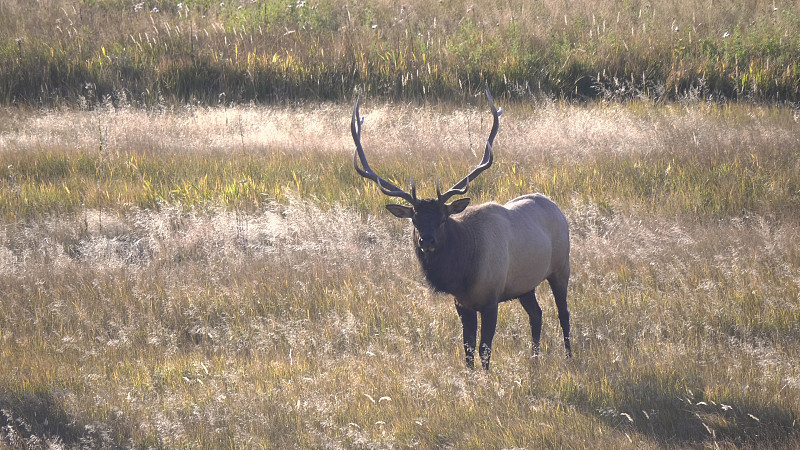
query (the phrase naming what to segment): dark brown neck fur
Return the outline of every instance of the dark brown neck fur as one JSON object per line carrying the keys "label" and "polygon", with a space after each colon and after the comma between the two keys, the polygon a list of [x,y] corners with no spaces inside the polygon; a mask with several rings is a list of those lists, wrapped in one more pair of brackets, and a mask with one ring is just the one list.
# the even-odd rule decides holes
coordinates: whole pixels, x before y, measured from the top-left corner
{"label": "dark brown neck fur", "polygon": [[468,231],[457,221],[451,218],[446,221],[446,238],[435,252],[422,252],[418,245],[415,245],[415,250],[423,272],[428,282],[435,291],[447,293],[457,297],[471,290],[474,278],[473,273],[475,245],[473,240]]}

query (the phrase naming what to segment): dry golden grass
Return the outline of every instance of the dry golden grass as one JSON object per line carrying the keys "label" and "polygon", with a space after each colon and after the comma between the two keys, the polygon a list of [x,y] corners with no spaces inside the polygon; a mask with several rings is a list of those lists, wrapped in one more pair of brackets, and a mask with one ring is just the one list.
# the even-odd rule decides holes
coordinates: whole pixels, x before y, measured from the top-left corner
{"label": "dry golden grass", "polygon": [[[575,359],[563,359],[554,304],[546,288],[539,293],[544,311],[543,356],[530,360],[528,319],[516,302],[501,305],[492,372],[469,371],[462,364],[459,321],[449,298],[430,293],[419,275],[408,240],[409,226],[382,212],[383,198],[352,173],[347,104],[279,109],[190,109],[156,114],[131,110],[32,112],[5,109],[0,138],[1,166],[51,162],[41,155],[65,155],[69,163],[99,153],[111,168],[135,155],[141,165],[170,156],[163,169],[193,182],[206,170],[197,153],[219,164],[247,155],[289,187],[279,200],[266,191],[259,206],[244,208],[216,200],[191,207],[163,196],[150,208],[120,201],[122,188],[93,170],[92,188],[110,193],[108,201],[69,210],[43,201],[15,218],[4,216],[0,242],[0,443],[10,447],[387,448],[391,447],[530,448],[796,447],[800,441],[800,368],[800,247],[796,245],[800,135],[791,111],[743,107],[545,106],[506,105],[496,149],[497,164],[474,189],[474,198],[505,200],[520,190],[548,188],[566,213],[572,231],[574,272],[570,291]],[[446,184],[475,164],[489,123],[484,109],[367,105],[364,142],[375,169],[389,175],[402,166],[429,189],[437,173]],[[648,198],[635,193],[641,177],[668,171],[689,187],[768,179],[770,174],[783,183],[764,190],[706,189],[711,201],[700,209],[705,218],[672,206],[688,193],[670,189],[667,176]],[[614,165],[644,167],[640,174],[622,172],[599,193],[595,178],[577,183],[558,176],[559,166],[572,175],[612,169]],[[17,172],[6,168],[0,188],[4,199],[32,190],[34,183],[19,166]],[[269,165],[305,168],[303,188],[293,188],[292,176]],[[727,163],[730,173],[753,171],[753,178],[731,178],[707,167]],[[417,168],[410,160],[439,163],[434,168]],[[319,192],[339,191],[332,204]],[[695,172],[716,178],[693,182]],[[740,202],[754,208],[715,207]],[[87,193],[73,189],[71,196],[88,199]]]}

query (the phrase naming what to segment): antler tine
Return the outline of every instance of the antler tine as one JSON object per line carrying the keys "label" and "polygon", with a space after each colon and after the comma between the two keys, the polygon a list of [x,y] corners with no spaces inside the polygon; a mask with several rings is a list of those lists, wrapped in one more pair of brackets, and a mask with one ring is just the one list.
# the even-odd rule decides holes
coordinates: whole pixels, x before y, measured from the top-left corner
{"label": "antler tine", "polygon": [[440,202],[444,203],[451,197],[455,195],[462,195],[467,192],[470,182],[478,177],[480,174],[491,166],[493,162],[493,154],[492,150],[493,142],[499,129],[499,117],[502,113],[502,108],[496,108],[494,102],[493,98],[487,85],[485,93],[489,102],[493,117],[493,124],[486,145],[483,158],[480,164],[469,174],[443,194],[439,194],[437,186],[437,194]]}
{"label": "antler tine", "polygon": [[[367,161],[361,142],[361,128],[364,118],[359,115],[359,107],[360,95],[359,93],[354,105],[351,123],[351,131],[356,149],[354,156],[354,167],[358,174],[363,177],[374,181],[378,186],[382,193],[389,196],[402,198],[411,204],[415,206],[418,202],[416,196],[416,189],[412,180],[412,193],[410,194],[392,183],[378,176],[370,167]],[[363,168],[359,167],[359,161]]]}

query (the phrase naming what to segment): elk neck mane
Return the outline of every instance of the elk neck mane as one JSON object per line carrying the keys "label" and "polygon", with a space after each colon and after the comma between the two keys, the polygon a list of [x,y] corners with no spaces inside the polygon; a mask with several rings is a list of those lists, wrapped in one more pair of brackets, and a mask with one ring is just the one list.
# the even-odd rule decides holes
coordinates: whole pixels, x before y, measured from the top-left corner
{"label": "elk neck mane", "polygon": [[423,253],[417,244],[415,247],[415,251],[424,274],[428,282],[435,291],[458,296],[471,290],[474,277],[476,254],[478,247],[474,236],[467,227],[458,220],[449,217],[445,224],[445,239],[440,248],[433,252]]}

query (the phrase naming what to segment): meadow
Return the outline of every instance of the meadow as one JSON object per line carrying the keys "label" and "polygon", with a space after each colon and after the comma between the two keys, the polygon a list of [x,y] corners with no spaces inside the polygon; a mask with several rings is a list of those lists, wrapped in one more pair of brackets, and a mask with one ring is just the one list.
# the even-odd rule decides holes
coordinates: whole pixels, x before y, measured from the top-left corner
{"label": "meadow", "polygon": [[[551,294],[543,286],[538,293],[544,312],[543,355],[532,360],[527,316],[516,301],[501,305],[491,371],[469,370],[463,364],[459,322],[450,298],[428,291],[410,248],[410,224],[391,217],[383,208],[386,199],[353,171],[348,104],[332,103],[214,108],[181,105],[149,110],[107,104],[91,109],[0,109],[0,367],[0,444],[10,448],[154,447],[159,448],[794,448],[800,445],[800,245],[800,129],[796,110],[753,104],[689,102],[653,106],[650,102],[577,104],[543,99],[539,102],[498,102],[504,107],[494,166],[469,189],[474,201],[504,201],[531,190],[547,193],[563,208],[571,227],[573,275],[569,293],[575,358],[565,359]],[[363,140],[374,169],[405,186],[412,176],[423,195],[433,195],[435,179],[453,183],[478,162],[490,123],[487,106],[393,103],[368,95],[361,111],[366,117]]]}
{"label": "meadow", "polygon": [[[374,2],[334,0],[251,1],[5,0],[0,2],[0,448],[796,448],[800,446],[800,118],[800,5],[797,0],[572,1],[548,0]],[[469,187],[473,202],[503,201],[538,190],[562,207],[571,228],[573,273],[568,298],[573,324],[573,359],[565,359],[552,296],[544,285],[538,292],[544,315],[542,356],[531,359],[528,319],[518,302],[501,304],[490,372],[468,370],[463,363],[460,324],[450,297],[430,292],[417,267],[410,240],[411,226],[385,212],[386,197],[352,170],[351,107],[357,89],[363,94],[364,145],[374,169],[404,187],[413,179],[424,197],[464,176],[480,160],[491,118],[482,92],[487,84],[504,110],[492,168]]]}

